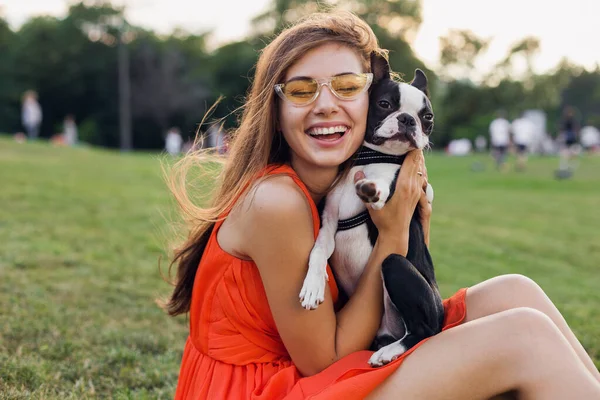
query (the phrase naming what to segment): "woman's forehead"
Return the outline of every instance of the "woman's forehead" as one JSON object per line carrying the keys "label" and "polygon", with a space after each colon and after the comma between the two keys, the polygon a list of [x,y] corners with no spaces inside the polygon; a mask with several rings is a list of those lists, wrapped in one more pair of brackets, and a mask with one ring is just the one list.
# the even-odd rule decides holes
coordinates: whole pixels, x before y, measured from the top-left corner
{"label": "woman's forehead", "polygon": [[285,78],[286,81],[295,77],[326,78],[348,72],[357,73],[363,72],[362,62],[356,51],[340,43],[328,43],[310,50],[301,58],[288,69]]}

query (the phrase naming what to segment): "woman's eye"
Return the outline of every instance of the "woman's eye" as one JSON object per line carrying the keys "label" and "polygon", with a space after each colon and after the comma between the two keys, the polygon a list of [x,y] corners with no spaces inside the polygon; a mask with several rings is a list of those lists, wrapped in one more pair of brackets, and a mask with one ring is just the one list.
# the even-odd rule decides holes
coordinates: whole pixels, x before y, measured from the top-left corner
{"label": "woman's eye", "polygon": [[429,121],[433,120],[434,116],[433,114],[429,113],[428,113],[424,115],[424,119],[428,120]]}
{"label": "woman's eye", "polygon": [[391,104],[388,102],[384,100],[380,101],[379,100],[378,105],[382,108],[387,109],[391,108]]}
{"label": "woman's eye", "polygon": [[314,93],[312,93],[308,91],[294,91],[290,93],[292,94],[290,95],[294,96],[303,97],[310,96]]}
{"label": "woman's eye", "polygon": [[351,87],[344,87],[337,89],[338,91],[345,92],[353,92],[359,89],[358,87],[353,86]]}

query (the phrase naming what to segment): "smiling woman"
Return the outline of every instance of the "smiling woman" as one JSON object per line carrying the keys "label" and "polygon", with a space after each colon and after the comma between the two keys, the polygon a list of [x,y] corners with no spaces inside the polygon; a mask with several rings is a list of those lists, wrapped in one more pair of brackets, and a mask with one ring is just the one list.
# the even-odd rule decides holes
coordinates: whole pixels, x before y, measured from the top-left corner
{"label": "smiling woman", "polygon": [[[282,94],[284,101],[280,103],[278,119],[279,128],[291,150],[292,167],[301,175],[302,164],[329,168],[332,178],[338,174],[338,167],[342,164],[358,149],[364,138],[368,105],[368,96],[367,91],[373,74],[363,72],[364,67],[355,50],[343,44],[334,42],[325,44],[308,51],[302,58],[302,62],[295,63],[288,69],[283,80],[284,84],[276,86]],[[305,101],[299,102],[298,97],[309,97]],[[323,114],[333,117],[323,119]]]}
{"label": "smiling woman", "polygon": [[188,154],[177,167],[170,183],[192,225],[188,239],[174,255],[178,266],[175,288],[166,308],[172,316],[189,312],[190,332],[183,354],[176,399],[362,399],[366,397],[416,399],[459,399],[486,398],[513,389],[530,398],[593,398],[600,393],[599,376],[591,361],[552,303],[535,283],[521,276],[499,277],[461,291],[444,302],[443,332],[422,341],[383,368],[371,368],[367,362],[374,352],[368,351],[381,322],[383,303],[381,264],[391,254],[407,255],[409,223],[423,192],[427,176],[422,151],[409,152],[400,171],[394,194],[381,210],[369,212],[380,234],[349,301],[341,302],[336,281],[330,277],[321,306],[314,310],[304,310],[298,298],[320,224],[317,205],[346,172],[363,141],[367,127],[372,56],[385,56],[369,26],[349,12],[313,15],[281,33],[261,54],[250,94],[210,208],[193,207],[182,183],[190,164],[208,161],[201,153]]}

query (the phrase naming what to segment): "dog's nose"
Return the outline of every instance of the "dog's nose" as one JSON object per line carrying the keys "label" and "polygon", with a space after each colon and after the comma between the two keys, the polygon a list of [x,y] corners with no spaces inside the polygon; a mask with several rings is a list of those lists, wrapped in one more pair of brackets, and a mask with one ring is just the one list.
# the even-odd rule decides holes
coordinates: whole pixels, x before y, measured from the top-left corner
{"label": "dog's nose", "polygon": [[411,126],[415,126],[416,124],[416,122],[414,118],[410,115],[406,113],[401,113],[401,114],[397,116],[399,123],[403,124],[408,127]]}

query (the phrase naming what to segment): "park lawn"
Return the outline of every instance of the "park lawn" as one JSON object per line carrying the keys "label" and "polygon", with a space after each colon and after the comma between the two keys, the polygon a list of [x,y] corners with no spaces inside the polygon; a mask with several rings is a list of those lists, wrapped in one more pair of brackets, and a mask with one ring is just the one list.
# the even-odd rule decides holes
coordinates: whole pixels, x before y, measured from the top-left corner
{"label": "park lawn", "polygon": [[[162,177],[159,155],[140,153],[127,154],[88,148],[55,148],[43,142],[20,145],[0,136],[0,336],[0,399],[173,398],[181,356],[187,333],[186,317],[169,318],[155,305],[155,298],[168,295],[170,287],[161,277],[159,263],[165,273],[168,241],[174,236],[169,223],[174,217],[174,206]],[[502,273],[523,273],[537,280],[555,302],[595,361],[600,367],[600,246],[598,231],[600,224],[600,157],[583,157],[573,180],[555,181],[551,172],[558,163],[556,158],[532,158],[527,173],[496,172],[487,156],[452,158],[433,153],[427,156],[429,176],[435,191],[431,246],[442,295],[448,296],[458,289]],[[481,172],[471,170],[475,164],[487,167]]]}

